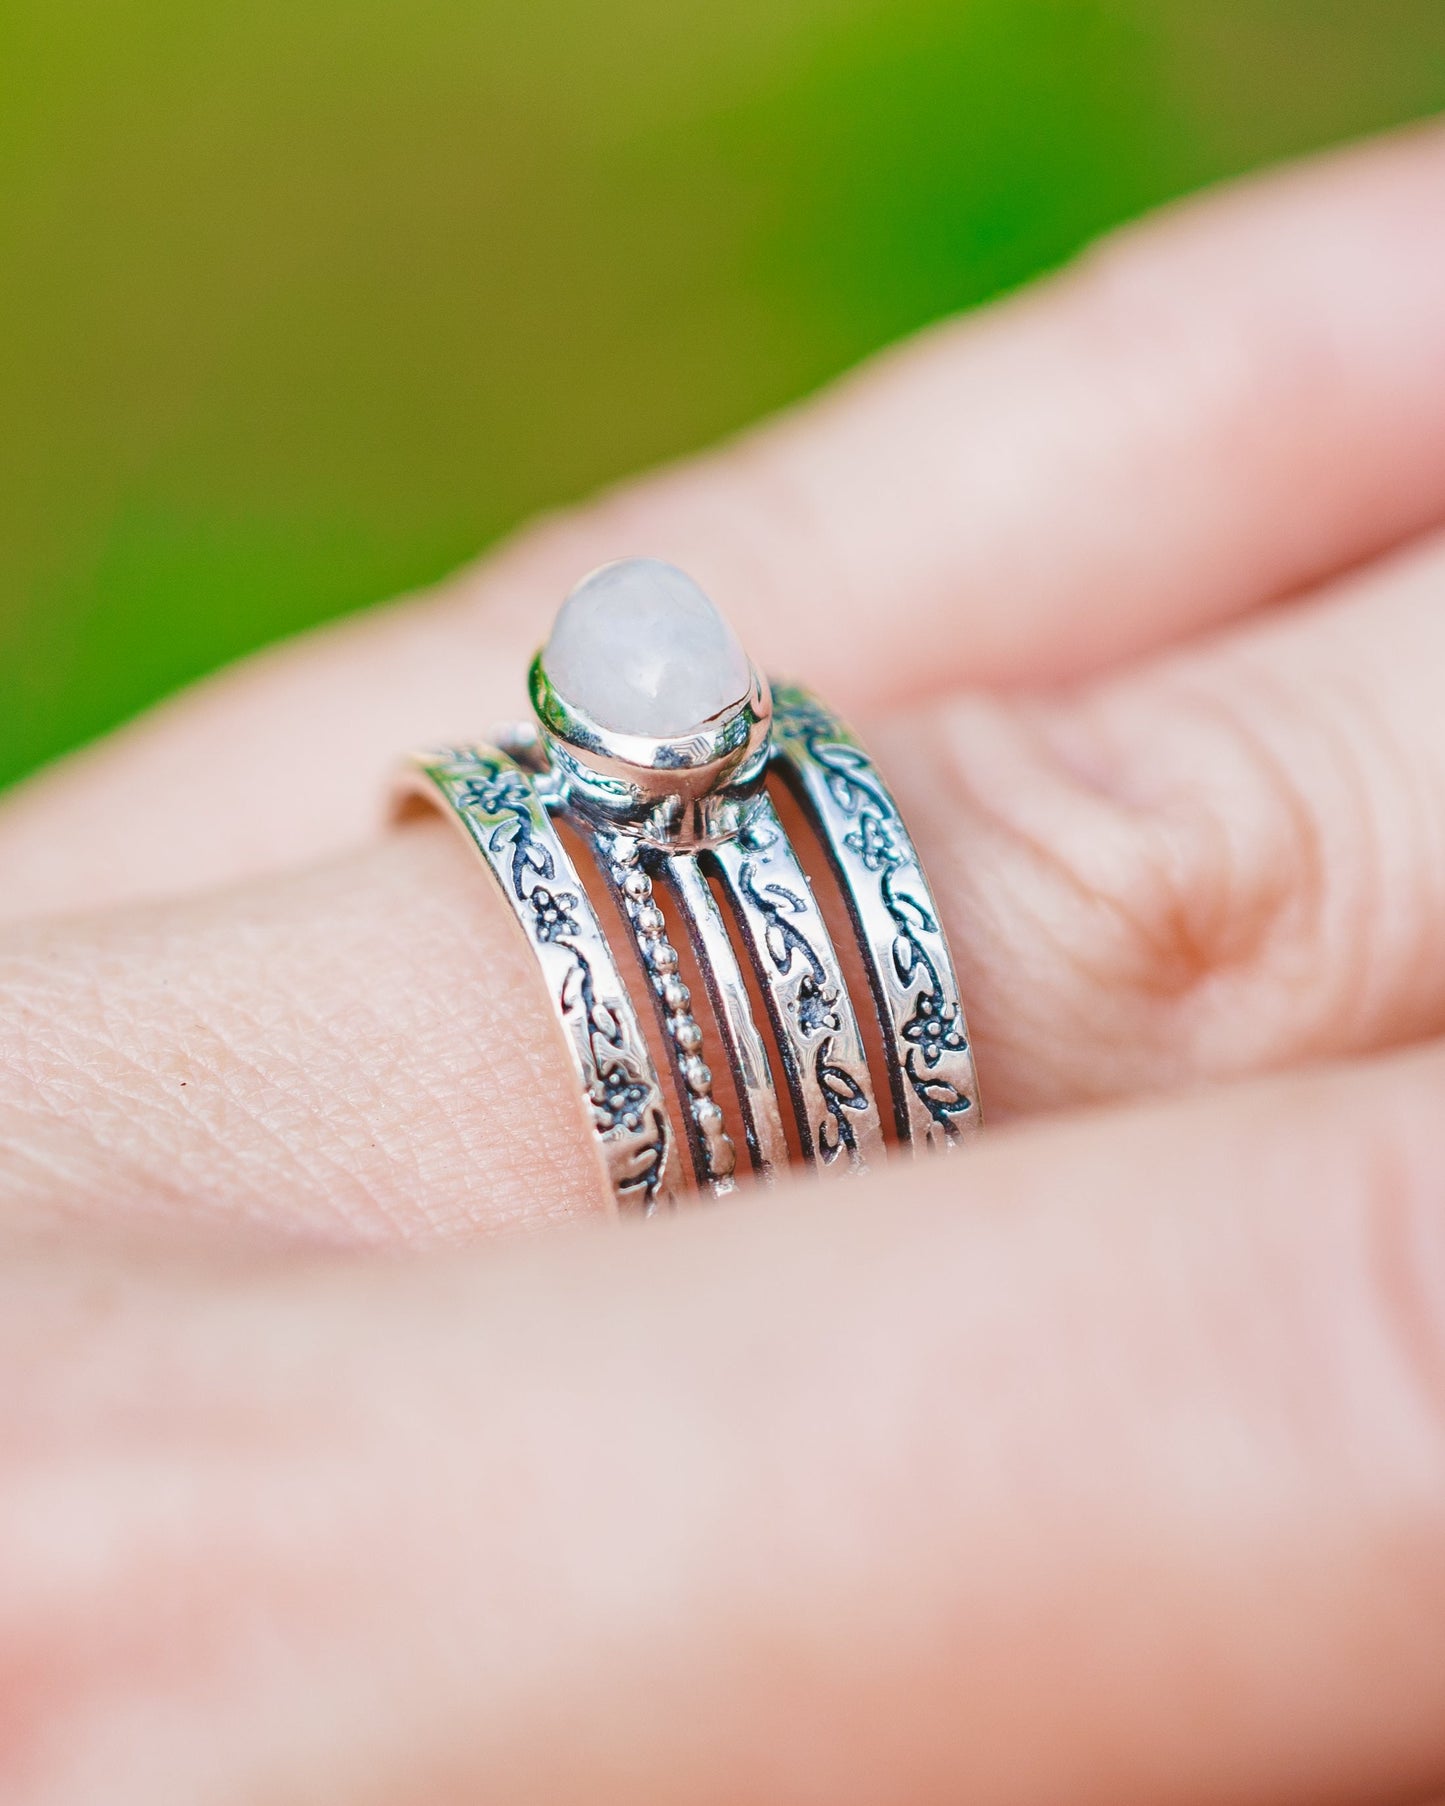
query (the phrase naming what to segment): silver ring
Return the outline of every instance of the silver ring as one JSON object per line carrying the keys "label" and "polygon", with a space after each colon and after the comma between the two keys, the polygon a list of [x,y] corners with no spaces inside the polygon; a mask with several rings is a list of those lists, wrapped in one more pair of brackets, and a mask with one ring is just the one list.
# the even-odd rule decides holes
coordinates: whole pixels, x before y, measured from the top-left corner
{"label": "silver ring", "polygon": [[[677,1139],[688,1149],[695,1195],[726,1196],[740,1180],[771,1181],[790,1159],[822,1176],[860,1171],[884,1156],[889,1138],[912,1152],[963,1145],[982,1123],[972,1049],[940,913],[892,794],[856,736],[813,695],[795,686],[770,687],[706,596],[682,573],[654,559],[628,559],[593,572],[568,597],[529,677],[536,723],[504,730],[495,744],[413,758],[406,789],[445,808],[484,857],[541,965],[579,1077],[611,1194],[620,1208],[647,1212],[676,1201],[684,1180],[672,1151]],[[566,821],[590,848],[592,890],[629,944],[626,963],[648,995],[656,1060],[585,883],[550,821]],[[814,885],[836,885],[868,985],[855,1000]],[[827,869],[807,871],[769,793],[770,781],[792,791],[822,849]],[[701,988],[686,981],[682,948],[689,950]],[[657,1069],[672,1078],[670,1106]]]}

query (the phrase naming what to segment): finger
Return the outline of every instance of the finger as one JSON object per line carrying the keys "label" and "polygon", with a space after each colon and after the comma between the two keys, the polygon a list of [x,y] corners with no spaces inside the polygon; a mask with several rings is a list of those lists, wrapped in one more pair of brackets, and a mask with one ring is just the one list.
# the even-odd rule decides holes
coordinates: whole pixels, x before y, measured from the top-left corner
{"label": "finger", "polygon": [[423,1244],[548,1223],[598,1209],[596,1171],[566,1054],[532,955],[468,854],[440,823],[424,822],[361,854],[268,887],[13,936],[0,948],[0,1219],[16,1231],[65,1221],[270,1242]]}
{"label": "finger", "polygon": [[1445,133],[1407,134],[1173,211],[1027,296],[929,334],[759,435],[539,529],[429,600],[334,629],[243,666],[22,792],[0,828],[6,910],[30,913],[220,881],[352,843],[373,827],[376,776],[398,747],[474,735],[519,706],[524,665],[558,599],[591,564],[637,550],[674,557],[712,588],[761,662],[804,677],[849,711],[952,685],[1054,680],[1104,665],[1303,586],[1441,519],[1445,498],[1445,248],[1436,227],[1445,190]]}
{"label": "finger", "polygon": [[0,1669],[7,1677],[6,1797],[16,1802],[358,1800],[809,1806],[966,1799],[978,1806],[1247,1806],[1422,1798],[1445,1782],[1445,1064],[1437,1052],[999,1140],[975,1158],[876,1179],[844,1198],[702,1214],[607,1241],[574,1237],[503,1258],[179,1275],[154,1262],[73,1275],[13,1264],[1,1274]]}
{"label": "finger", "polygon": [[[1435,675],[1445,664],[1445,538],[1301,604],[1060,699],[966,699],[880,723],[871,733],[920,845],[957,959],[987,1107],[995,1119],[1393,1046],[1445,1031],[1445,728]],[[10,934],[0,957],[0,1198],[11,1215],[76,1211],[101,1221],[165,1213],[272,1236],[425,1242],[585,1214],[595,1202],[572,1077],[529,952],[468,852],[432,824],[308,875],[180,905]]]}
{"label": "finger", "polygon": [[1437,676],[1445,662],[1445,538],[1438,538],[1299,607],[1271,615],[1062,698],[1033,703],[964,698],[882,728],[877,748],[912,826],[953,936],[987,1097],[996,1115],[1113,1097],[1404,1043],[1445,1030],[1445,719]]}

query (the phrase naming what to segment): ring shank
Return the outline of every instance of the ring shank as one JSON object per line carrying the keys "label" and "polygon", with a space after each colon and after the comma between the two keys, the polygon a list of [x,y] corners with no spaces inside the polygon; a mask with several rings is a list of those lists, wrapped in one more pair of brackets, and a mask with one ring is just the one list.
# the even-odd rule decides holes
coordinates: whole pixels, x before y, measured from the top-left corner
{"label": "ring shank", "polygon": [[577,1077],[602,1174],[619,1210],[649,1213],[676,1202],[672,1128],[648,1046],[604,932],[578,874],[553,825],[533,777],[501,748],[480,745],[415,755],[402,770],[397,785],[397,809],[417,800],[440,810],[463,833],[495,880],[536,959]]}
{"label": "ring shank", "polygon": [[774,759],[822,844],[852,920],[883,1035],[896,1129],[900,1142],[916,1152],[934,1146],[950,1147],[975,1133],[981,1124],[976,1073],[954,966],[937,907],[916,850],[891,793],[857,737],[809,692],[795,686],[774,686]]}

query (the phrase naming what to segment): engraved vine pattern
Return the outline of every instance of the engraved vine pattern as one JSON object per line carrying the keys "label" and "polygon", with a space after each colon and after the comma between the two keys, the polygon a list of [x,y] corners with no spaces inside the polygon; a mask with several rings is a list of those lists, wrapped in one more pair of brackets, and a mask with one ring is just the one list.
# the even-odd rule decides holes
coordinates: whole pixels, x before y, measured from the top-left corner
{"label": "engraved vine pattern", "polygon": [[[819,1158],[829,1165],[846,1152],[851,1165],[860,1164],[857,1134],[850,1115],[868,1112],[869,1098],[855,1076],[833,1058],[834,1040],[843,1027],[838,990],[827,983],[827,969],[796,920],[809,910],[805,899],[779,881],[760,881],[761,859],[751,856],[742,861],[737,885],[764,922],[763,948],[781,978],[802,967],[798,985],[790,1007],[804,1039],[819,1037],[812,1053],[812,1076],[827,1117],[815,1129]],[[751,854],[764,856],[776,837],[770,828],[755,824],[743,830],[742,845]]]}
{"label": "engraved vine pattern", "polygon": [[924,942],[941,934],[939,924],[916,892],[922,872],[895,806],[863,750],[847,740],[836,718],[805,691],[781,686],[774,688],[775,726],[780,738],[796,741],[822,774],[830,796],[850,824],[841,844],[878,883],[879,896],[895,930],[890,957],[901,984],[914,987],[912,1012],[896,1029],[907,1048],[901,1059],[908,1083],[933,1122],[950,1141],[959,1135],[961,1119],[974,1107],[972,1098],[949,1076],[949,1067],[969,1051],[960,1009],[943,982],[937,961]]}
{"label": "engraved vine pattern", "polygon": [[598,993],[593,967],[584,944],[588,937],[577,914],[582,902],[578,892],[558,886],[556,861],[546,836],[538,832],[540,806],[530,779],[509,760],[481,749],[452,749],[430,766],[435,778],[445,786],[456,808],[471,818],[493,867],[509,886],[521,919],[536,943],[565,949],[571,958],[557,1000],[564,1018],[578,1014],[585,1025],[590,1070],[587,1075],[588,1098],[598,1134],[608,1139],[611,1170],[620,1195],[639,1194],[648,1209],[655,1203],[664,1175],[669,1136],[666,1115],[646,1061],[626,1027]]}

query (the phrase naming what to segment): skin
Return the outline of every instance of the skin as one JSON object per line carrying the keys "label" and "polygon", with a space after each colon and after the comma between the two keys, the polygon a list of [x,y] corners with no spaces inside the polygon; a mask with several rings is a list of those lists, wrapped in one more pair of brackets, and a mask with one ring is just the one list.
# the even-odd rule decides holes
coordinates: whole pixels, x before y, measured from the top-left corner
{"label": "skin", "polygon": [[[1409,133],[1191,203],[1116,238],[1040,288],[912,343],[741,442],[538,527],[438,592],[251,660],[20,789],[0,811],[0,1362],[0,1797],[24,1806],[509,1802],[1230,1806],[1423,1802],[1445,1790],[1445,546],[1445,133]],[[968,1159],[883,1170],[825,1199],[806,1186],[641,1226],[607,1221],[537,975],[464,849],[435,823],[377,832],[380,775],[398,746],[465,734],[518,709],[520,672],[560,593],[601,559],[642,550],[677,560],[720,598],[761,664],[800,672],[866,723],[944,901],[995,1131]]]}

